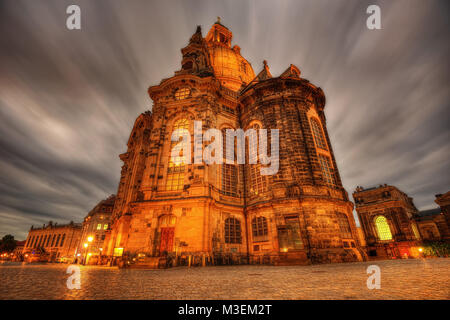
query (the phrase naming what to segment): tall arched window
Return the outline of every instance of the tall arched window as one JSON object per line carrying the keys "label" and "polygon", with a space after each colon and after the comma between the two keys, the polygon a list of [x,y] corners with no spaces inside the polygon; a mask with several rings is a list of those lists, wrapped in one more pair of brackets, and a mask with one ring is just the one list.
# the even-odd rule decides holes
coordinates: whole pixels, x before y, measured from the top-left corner
{"label": "tall arched window", "polygon": [[412,225],[412,229],[415,237],[417,240],[420,240],[420,235],[416,225],[413,223]]}
{"label": "tall arched window", "polygon": [[[248,172],[250,180],[250,186],[249,190],[251,195],[257,195],[266,191],[267,191],[267,177],[260,174],[261,169],[261,165],[258,158],[258,149],[259,147],[257,142],[255,148],[250,148],[250,139],[248,139],[249,143],[247,162]],[[250,128],[255,130],[257,135],[260,128],[260,124],[254,123]],[[259,161],[255,164],[249,164],[248,159],[255,158]],[[270,140],[266,144],[270,146]]]}
{"label": "tall arched window", "polygon": [[[183,189],[184,184],[184,180],[185,164],[186,163],[185,158],[183,154],[178,155],[172,159],[171,152],[173,148],[178,142],[171,141],[169,153],[169,160],[167,176],[166,185],[166,190],[169,191],[179,190]],[[174,131],[178,129],[184,129],[189,130],[189,123],[187,119],[181,119],[176,121],[174,125],[173,130]]]}
{"label": "tall arched window", "polygon": [[[223,139],[223,151],[224,149],[223,155],[224,157],[222,167],[222,181],[221,186],[222,192],[226,195],[232,196],[236,196],[238,192],[238,169],[236,165],[232,164],[226,164],[226,159],[227,157],[231,159],[231,153],[233,150],[226,149],[226,128],[222,129]],[[236,150],[232,153],[234,154],[234,158],[236,158]]]}
{"label": "tall arched window", "polygon": [[264,217],[260,216],[252,219],[252,230],[253,240],[256,241],[261,240],[261,238],[265,238],[268,234],[268,230],[267,219]]}
{"label": "tall arched window", "polygon": [[60,246],[62,247],[64,244],[64,242],[66,234],[62,234],[64,235],[62,236]]}
{"label": "tall arched window", "polygon": [[225,242],[231,244],[238,243],[240,244],[242,240],[241,239],[241,229],[240,222],[238,219],[234,218],[227,218],[225,221]]}
{"label": "tall arched window", "polygon": [[334,171],[329,157],[321,154],[319,154],[319,160],[322,171],[323,176],[326,183],[332,186],[336,184],[335,180]]}
{"label": "tall arched window", "polygon": [[327,150],[327,147],[324,136],[321,126],[317,120],[313,118],[310,119],[310,120],[312,132],[314,137],[315,142],[317,147],[322,149]]}
{"label": "tall arched window", "polygon": [[340,230],[341,238],[345,239],[352,238],[351,229],[348,219],[346,215],[342,213],[337,213],[337,217]]}
{"label": "tall arched window", "polygon": [[389,225],[386,218],[383,216],[379,216],[375,218],[375,223],[379,239],[382,240],[391,240],[392,238],[392,236]]}

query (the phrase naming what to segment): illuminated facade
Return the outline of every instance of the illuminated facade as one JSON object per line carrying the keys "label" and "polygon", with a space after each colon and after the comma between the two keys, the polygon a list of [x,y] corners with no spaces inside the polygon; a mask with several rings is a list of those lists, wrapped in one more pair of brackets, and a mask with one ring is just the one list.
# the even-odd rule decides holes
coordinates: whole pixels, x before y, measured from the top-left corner
{"label": "illuminated facade", "polygon": [[77,250],[77,262],[85,262],[91,264],[95,264],[99,263],[99,260],[102,255],[103,245],[105,238],[105,234],[110,225],[112,213],[115,201],[115,195],[111,195],[110,197],[99,202],[88,214],[83,220],[81,235]]}
{"label": "illuminated facade", "polygon": [[[136,120],[129,139],[127,152],[120,155],[123,164],[110,230],[105,234],[104,253],[110,257],[125,256],[138,263],[145,263],[157,257],[171,257],[174,263],[208,264],[241,263],[299,264],[327,262],[360,261],[364,258],[352,213],[353,206],[342,184],[328,135],[324,111],[325,97],[321,89],[300,77],[300,70],[291,64],[279,77],[273,77],[265,60],[261,73],[255,75],[251,64],[241,56],[239,46],[231,46],[232,32],[218,21],[212,27],[204,39],[199,26],[182,52],[181,68],[173,77],[162,80],[160,84],[149,88],[148,92],[153,102],[153,110],[141,114]],[[204,133],[208,128],[225,129],[280,129],[280,165],[276,175],[261,175],[262,164],[188,164],[183,162],[186,155],[180,154],[178,159],[170,159],[172,131],[182,128],[194,135],[194,120],[202,120]]]}
{"label": "illuminated facade", "polygon": [[414,257],[418,256],[418,249],[421,244],[422,237],[419,230],[417,221],[418,217],[418,212],[411,198],[394,186],[384,185],[378,187],[365,189],[359,186],[353,194],[360,223],[366,242],[368,254],[370,258],[399,258]]}
{"label": "illuminated facade", "polygon": [[71,222],[68,224],[59,225],[50,221],[46,226],[45,224],[40,228],[36,228],[32,226],[29,231],[23,250],[24,260],[27,261],[49,261],[47,262],[63,261],[72,262],[74,259],[77,247],[80,239],[81,231],[81,224]]}

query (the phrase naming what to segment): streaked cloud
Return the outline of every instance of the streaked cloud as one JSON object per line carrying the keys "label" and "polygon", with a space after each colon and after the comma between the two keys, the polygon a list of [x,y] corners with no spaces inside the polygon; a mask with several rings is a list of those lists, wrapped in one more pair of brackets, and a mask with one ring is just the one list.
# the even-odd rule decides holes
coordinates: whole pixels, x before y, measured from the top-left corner
{"label": "streaked cloud", "polygon": [[[304,77],[324,89],[327,99],[326,113],[329,131],[345,187],[351,193],[357,185],[370,186],[383,183],[396,185],[415,199],[416,205],[422,209],[433,207],[434,194],[448,191],[450,186],[449,135],[449,9],[447,1],[356,1],[340,0],[246,1],[36,1],[7,0],[0,2],[0,147],[0,236],[10,232],[22,240],[31,224],[39,225],[50,220],[59,222],[80,221],[98,201],[116,192],[121,165],[118,155],[123,151],[135,118],[152,105],[145,90],[180,68],[181,51],[199,23],[205,34],[218,15],[234,34],[233,42],[242,48],[241,52],[252,64],[257,73],[264,59],[268,60],[273,75],[279,75],[291,62],[299,67]],[[78,3],[82,12],[82,31],[70,31],[65,28],[66,6]],[[382,30],[369,31],[365,26],[367,5],[378,3],[382,11]]]}

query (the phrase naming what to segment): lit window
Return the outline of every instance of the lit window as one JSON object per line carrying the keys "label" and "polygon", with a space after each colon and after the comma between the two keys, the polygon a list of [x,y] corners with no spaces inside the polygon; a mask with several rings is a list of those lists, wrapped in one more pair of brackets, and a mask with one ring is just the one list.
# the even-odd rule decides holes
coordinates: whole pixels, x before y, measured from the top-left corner
{"label": "lit window", "polygon": [[108,226],[108,224],[104,224],[103,229],[106,230],[107,230]]}
{"label": "lit window", "polygon": [[[183,154],[178,155],[172,159],[171,155],[171,151],[178,142],[172,140],[170,147],[169,158],[168,171],[166,183],[166,191],[172,191],[179,190],[183,189],[184,183],[185,162],[185,158]],[[182,129],[189,130],[189,123],[187,119],[180,119],[174,124],[173,131],[178,129]]]}
{"label": "lit window", "polygon": [[316,119],[311,118],[310,122],[311,124],[312,131],[317,148],[318,147],[322,149],[327,150],[327,148],[325,140],[322,129],[319,123]]}
{"label": "lit window", "polygon": [[98,224],[97,226],[97,230],[101,230],[102,224]]}
{"label": "lit window", "polygon": [[234,218],[227,218],[225,221],[225,242],[230,244],[237,243],[241,243],[241,230],[240,221]]}
{"label": "lit window", "polygon": [[337,217],[341,235],[341,238],[347,239],[352,238],[350,225],[348,219],[346,215],[342,213],[337,213]]}
{"label": "lit window", "polygon": [[414,224],[412,224],[412,228],[414,235],[417,240],[420,240],[420,235],[418,231],[417,226]]}
{"label": "lit window", "polygon": [[378,234],[380,240],[391,240],[392,238],[392,236],[389,225],[386,218],[383,216],[379,216],[375,219],[375,223]]}
{"label": "lit window", "polygon": [[113,256],[122,256],[123,254],[123,248],[114,248],[114,251]]}
{"label": "lit window", "polygon": [[180,100],[188,98],[190,94],[190,89],[185,87],[178,89],[175,93],[175,98],[176,100]]}
{"label": "lit window", "polygon": [[262,240],[259,238],[265,238],[268,234],[268,229],[267,220],[265,217],[259,216],[261,217],[256,217],[252,219],[252,228],[253,240]]}
{"label": "lit window", "polygon": [[325,156],[321,154],[319,154],[319,159],[322,171],[322,173],[326,183],[330,185],[335,185],[335,182],[333,169],[331,165],[331,162],[328,156]]}

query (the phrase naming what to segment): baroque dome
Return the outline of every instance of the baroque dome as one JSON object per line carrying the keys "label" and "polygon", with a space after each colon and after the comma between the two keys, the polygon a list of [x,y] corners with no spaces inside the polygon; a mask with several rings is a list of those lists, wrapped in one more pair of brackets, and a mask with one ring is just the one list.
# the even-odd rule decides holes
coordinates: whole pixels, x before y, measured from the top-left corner
{"label": "baroque dome", "polygon": [[211,64],[213,68],[215,77],[226,87],[234,91],[239,91],[239,90],[243,84],[249,84],[255,77],[253,69],[250,63],[240,55],[240,47],[236,45],[231,48],[232,32],[218,21],[212,26],[205,39],[206,41]]}

